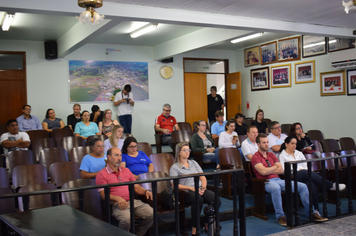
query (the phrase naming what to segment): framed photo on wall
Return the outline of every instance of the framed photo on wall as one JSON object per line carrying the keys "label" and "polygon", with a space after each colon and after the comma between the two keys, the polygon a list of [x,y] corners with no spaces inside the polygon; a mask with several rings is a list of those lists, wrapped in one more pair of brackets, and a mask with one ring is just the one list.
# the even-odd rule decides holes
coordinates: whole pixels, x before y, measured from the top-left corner
{"label": "framed photo on wall", "polygon": [[326,46],[327,46],[327,42],[326,37],[315,36],[303,35],[302,38],[302,54],[303,58],[326,54],[327,53],[327,49]]}
{"label": "framed photo on wall", "polygon": [[356,95],[356,69],[352,70],[348,70],[347,73],[347,95]]}
{"label": "framed photo on wall", "polygon": [[250,48],[244,50],[244,63],[245,67],[256,65],[259,65],[260,63],[260,50],[259,46],[254,47]]}
{"label": "framed photo on wall", "polygon": [[282,64],[284,65],[272,66],[271,67],[271,87],[274,88],[287,87],[291,87],[291,64]]}
{"label": "framed photo on wall", "polygon": [[343,50],[354,48],[355,48],[354,42],[355,44],[355,39],[349,39],[339,38],[329,37],[328,40],[328,51],[331,52]]}
{"label": "framed photo on wall", "polygon": [[261,45],[260,46],[261,64],[262,65],[270,64],[273,63],[277,62],[277,54],[276,56],[277,48],[277,42],[275,41],[273,42]]}
{"label": "framed photo on wall", "polygon": [[310,61],[295,63],[295,82],[296,84],[305,83],[311,83],[315,82],[315,61],[313,60],[314,61]]}
{"label": "framed photo on wall", "polygon": [[326,72],[320,73],[320,80],[321,96],[340,95],[344,95],[346,94],[345,87],[345,71],[334,71],[330,72]]}
{"label": "framed photo on wall", "polygon": [[251,72],[251,91],[268,90],[270,89],[269,78],[269,67],[263,67],[265,68],[252,69]]}
{"label": "framed photo on wall", "polygon": [[300,55],[300,37],[298,36],[299,37],[294,37],[281,40],[278,40],[278,60],[279,62],[288,61],[300,60],[301,56]]}

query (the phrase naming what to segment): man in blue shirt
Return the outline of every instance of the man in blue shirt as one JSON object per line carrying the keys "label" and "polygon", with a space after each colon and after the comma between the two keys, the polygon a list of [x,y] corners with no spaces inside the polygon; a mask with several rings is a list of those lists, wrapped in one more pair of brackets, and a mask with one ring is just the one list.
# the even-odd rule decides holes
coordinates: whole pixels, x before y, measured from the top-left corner
{"label": "man in blue shirt", "polygon": [[212,124],[211,129],[212,138],[215,139],[217,137],[219,137],[220,133],[225,131],[225,126],[227,121],[224,121],[224,115],[222,111],[216,111],[215,114],[216,120],[217,121]]}
{"label": "man in blue shirt", "polygon": [[31,110],[32,110],[30,105],[24,105],[22,109],[23,115],[19,116],[17,119],[18,127],[20,132],[22,132],[32,130],[42,130],[43,128],[40,122],[38,117],[31,115]]}

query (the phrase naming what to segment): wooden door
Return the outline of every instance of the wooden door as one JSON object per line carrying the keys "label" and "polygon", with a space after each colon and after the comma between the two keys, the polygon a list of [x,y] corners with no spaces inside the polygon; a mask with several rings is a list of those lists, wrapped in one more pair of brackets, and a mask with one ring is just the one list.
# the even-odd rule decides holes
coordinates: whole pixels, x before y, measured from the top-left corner
{"label": "wooden door", "polygon": [[206,74],[196,73],[185,73],[184,76],[185,112],[185,121],[191,124],[196,121],[201,120],[199,119],[207,120],[208,109],[207,108],[207,78]]}
{"label": "wooden door", "polygon": [[227,113],[226,120],[230,120],[230,119],[235,117],[235,114],[240,112],[242,111],[241,104],[241,76],[240,72],[234,72],[236,73],[227,74],[226,77],[226,111]]}

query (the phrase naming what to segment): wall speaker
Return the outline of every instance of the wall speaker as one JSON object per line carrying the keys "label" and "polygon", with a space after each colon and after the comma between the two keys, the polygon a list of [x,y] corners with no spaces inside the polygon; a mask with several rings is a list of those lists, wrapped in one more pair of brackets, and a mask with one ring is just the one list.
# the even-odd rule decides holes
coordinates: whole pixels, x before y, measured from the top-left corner
{"label": "wall speaker", "polygon": [[57,48],[57,42],[55,41],[45,41],[44,46],[45,44],[45,59],[48,60],[57,59],[58,55]]}
{"label": "wall speaker", "polygon": [[172,57],[170,58],[169,58],[161,60],[162,63],[172,63],[173,61],[173,57]]}

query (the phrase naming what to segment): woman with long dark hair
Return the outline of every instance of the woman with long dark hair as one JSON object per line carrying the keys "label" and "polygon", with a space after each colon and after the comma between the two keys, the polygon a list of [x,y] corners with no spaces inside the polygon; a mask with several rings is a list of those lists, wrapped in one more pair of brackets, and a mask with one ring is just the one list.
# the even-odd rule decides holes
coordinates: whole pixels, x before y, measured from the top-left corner
{"label": "woman with long dark hair", "polygon": [[258,133],[263,133],[267,134],[268,132],[268,126],[266,122],[264,120],[263,122],[264,116],[264,111],[261,109],[259,109],[256,111],[255,118],[251,123],[251,125],[253,125],[257,127],[258,131]]}
{"label": "woman with long dark hair", "polygon": [[311,154],[311,153],[315,155],[319,158],[321,158],[321,156],[320,152],[316,150],[316,148],[309,138],[303,131],[301,123],[297,122],[291,125],[289,136],[295,136],[297,139],[297,143],[296,150],[303,152],[305,154]]}

